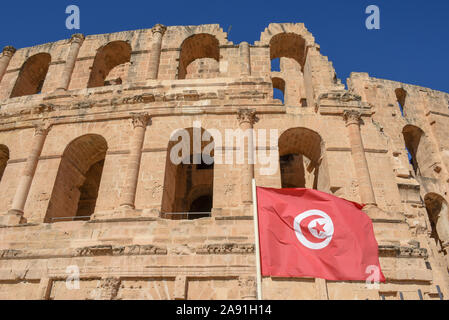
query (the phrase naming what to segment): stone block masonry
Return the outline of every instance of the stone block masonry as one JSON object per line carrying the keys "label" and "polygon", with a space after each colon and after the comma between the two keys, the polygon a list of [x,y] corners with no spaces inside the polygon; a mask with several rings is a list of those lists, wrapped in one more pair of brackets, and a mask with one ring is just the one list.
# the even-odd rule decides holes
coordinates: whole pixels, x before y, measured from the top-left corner
{"label": "stone block masonry", "polygon": [[[367,204],[366,211],[373,221],[379,245],[381,264],[388,283],[369,291],[363,282],[329,282],[310,279],[263,278],[264,299],[419,299],[418,289],[425,299],[439,299],[438,286],[445,298],[449,297],[449,94],[398,82],[373,78],[366,73],[353,73],[348,80],[348,88],[341,84],[329,59],[322,54],[312,35],[301,22],[268,25],[256,43],[231,43],[219,25],[169,26],[157,25],[151,29],[87,36],[76,34],[69,39],[18,50],[8,45],[0,55],[0,299],[256,299],[254,237],[252,211],[251,179],[255,176],[258,185],[277,188],[308,187]],[[170,161],[170,153],[175,145],[171,135],[182,130],[193,134],[197,122],[202,123],[201,134],[216,130],[225,136],[225,130],[277,129],[280,135],[276,147],[279,154],[278,168],[273,175],[261,175],[263,164],[189,163],[176,165]],[[70,290],[65,281],[74,267],[79,271],[79,289]],[[244,159],[251,158],[245,147],[252,144],[257,151],[267,147],[255,139],[245,141]],[[283,91],[285,103],[272,97],[274,88]],[[227,146],[215,141],[215,154],[225,151]],[[280,59],[280,70],[271,70],[272,59]],[[195,150],[190,150],[189,161],[198,155]],[[208,144],[200,144],[201,153]]]}

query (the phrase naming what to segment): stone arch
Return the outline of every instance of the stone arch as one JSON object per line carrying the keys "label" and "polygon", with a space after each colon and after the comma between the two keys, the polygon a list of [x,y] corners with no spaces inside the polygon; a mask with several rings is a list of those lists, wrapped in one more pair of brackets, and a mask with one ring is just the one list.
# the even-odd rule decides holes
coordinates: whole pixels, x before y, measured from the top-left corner
{"label": "stone arch", "polygon": [[51,61],[51,55],[47,53],[40,53],[35,55],[34,55],[27,59],[22,66],[15,84],[10,97],[12,98],[17,97],[36,94],[40,93],[43,87],[45,80]]}
{"label": "stone arch", "polygon": [[178,79],[205,77],[216,77],[219,73],[219,67],[220,55],[219,42],[215,36],[205,33],[196,34],[188,38],[182,43],[181,48],[178,71]]}
{"label": "stone arch", "polygon": [[405,145],[410,155],[410,161],[413,167],[414,171],[417,176],[432,178],[434,177],[434,171],[433,169],[438,162],[433,156],[434,152],[432,143],[430,139],[424,131],[420,128],[416,126],[412,125],[406,125],[402,130]]}
{"label": "stone arch", "polygon": [[281,100],[284,104],[285,100],[285,92],[286,84],[284,80],[282,78],[278,77],[272,77],[273,90],[274,90],[273,95],[274,99],[276,95],[274,89],[277,89],[281,92],[282,92],[282,100]]}
{"label": "stone arch", "polygon": [[46,223],[62,221],[85,220],[89,220],[95,209],[105,159],[108,146],[106,141],[102,136],[94,134],[87,134],[72,141],[67,147],[62,156],[55,183],[45,218]]}
{"label": "stone arch", "polygon": [[306,42],[306,46],[312,46],[316,45],[315,40],[312,34],[308,30],[303,23],[270,23],[268,27],[261,33],[260,41],[258,41],[254,44],[260,46],[268,45],[273,37],[279,34],[284,33],[293,33],[298,35],[302,37]]}
{"label": "stone arch", "polygon": [[395,90],[395,92],[396,98],[401,112],[404,117],[406,114],[406,103],[407,93],[403,88],[399,88]]}
{"label": "stone arch", "polygon": [[293,128],[284,132],[279,139],[279,150],[281,174],[281,183],[283,188],[309,188],[318,189],[318,180],[322,156],[323,140],[319,134],[307,128]]}
{"label": "stone arch", "polygon": [[449,207],[447,202],[441,195],[434,193],[428,193],[424,199],[425,206],[428,214],[431,225],[431,237],[435,240],[437,247],[444,252],[445,255],[448,255],[449,245]]}
{"label": "stone arch", "polygon": [[270,58],[271,60],[279,58],[290,58],[294,60],[300,64],[303,69],[306,57],[306,43],[304,38],[297,34],[293,33],[281,33],[272,37],[269,45],[270,47]]}
{"label": "stone arch", "polygon": [[2,179],[2,178],[8,162],[9,161],[10,153],[8,148],[6,145],[0,144],[0,183]]}
{"label": "stone arch", "polygon": [[[163,197],[161,209],[162,217],[170,219],[195,219],[209,216],[212,210],[214,171],[214,154],[212,150],[210,157],[205,155],[208,153],[205,148],[211,145],[214,147],[214,143],[213,138],[198,145],[199,151],[194,145],[194,136],[200,138],[209,132],[202,128],[189,128],[179,130],[173,135],[177,140],[168,143]],[[192,215],[193,212],[198,213],[192,206],[193,202],[201,197],[206,196],[210,199],[209,205],[203,213]],[[179,157],[177,161],[171,157],[172,154]],[[183,151],[178,147],[182,145],[184,149]]]}
{"label": "stone arch", "polygon": [[[113,41],[102,47],[98,50],[94,60],[88,84],[88,88],[91,88],[114,84],[120,84],[126,80],[131,56],[132,48],[128,42],[119,40],[120,41]],[[119,77],[116,79],[107,79],[112,70]]]}
{"label": "stone arch", "polygon": [[424,135],[424,131],[418,127],[411,125],[406,125],[402,132],[405,144],[411,158],[410,161],[416,174],[419,170],[418,160],[417,162],[417,156],[422,138]]}

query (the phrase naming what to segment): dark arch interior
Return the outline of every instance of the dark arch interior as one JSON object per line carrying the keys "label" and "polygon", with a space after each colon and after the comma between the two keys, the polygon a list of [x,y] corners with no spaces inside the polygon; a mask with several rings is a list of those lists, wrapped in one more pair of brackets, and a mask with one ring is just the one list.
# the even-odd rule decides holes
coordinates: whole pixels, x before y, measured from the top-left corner
{"label": "dark arch interior", "polygon": [[130,45],[124,41],[114,41],[99,49],[94,61],[88,84],[88,88],[100,87],[106,85],[105,80],[111,70],[120,65],[131,61],[131,54],[132,50]]}
{"label": "dark arch interior", "polygon": [[317,189],[318,185],[319,166],[321,154],[321,137],[316,133],[311,130],[304,128],[295,128],[286,131],[279,139],[280,168],[281,170],[281,183],[283,188],[310,188]]}
{"label": "dark arch interior", "polygon": [[424,202],[428,215],[431,226],[431,236],[435,241],[436,245],[440,247],[440,250],[443,246],[443,241],[442,236],[446,239],[448,238],[448,234],[444,234],[445,228],[443,232],[440,226],[445,225],[443,219],[448,219],[447,212],[442,212],[448,210],[447,204],[444,198],[438,194],[434,193],[430,193],[425,196]]}
{"label": "dark arch interior", "polygon": [[404,116],[406,115],[405,110],[405,105],[406,101],[407,93],[404,89],[400,88],[398,89],[396,89],[395,92],[397,100],[402,116]]}
{"label": "dark arch interior", "polygon": [[198,70],[198,72],[212,72],[216,74],[220,70],[208,70],[212,68],[217,68],[218,64],[214,64],[206,59],[211,59],[218,63],[220,59],[219,46],[219,42],[212,34],[200,34],[194,35],[186,39],[181,46],[181,49],[178,72],[178,79],[185,79],[187,74],[187,69],[190,64],[196,60],[201,59],[205,59],[203,62],[199,64],[199,68],[204,70]]}
{"label": "dark arch interior", "polygon": [[273,98],[276,99],[281,100],[283,104],[284,102],[285,104],[285,81],[282,79],[277,77],[273,77],[275,78],[272,78],[273,88]]}
{"label": "dark arch interior", "polygon": [[420,173],[419,165],[417,160],[417,156],[420,145],[424,132],[419,128],[412,125],[407,125],[403,130],[403,135],[406,147],[409,154],[409,159],[411,163],[416,174]]}
{"label": "dark arch interior", "polygon": [[194,213],[201,213],[194,216],[190,216],[193,218],[201,218],[210,216],[210,213],[212,209],[213,204],[213,200],[212,195],[204,195],[197,198],[191,203],[190,207],[189,212]]}
{"label": "dark arch interior", "polygon": [[9,149],[4,145],[0,145],[0,181],[1,181],[9,159]]}
{"label": "dark arch interior", "polygon": [[107,150],[107,144],[104,138],[98,135],[91,134],[83,136],[71,142],[66,149],[63,154],[45,219],[45,223],[79,220],[89,220],[91,215],[94,213]]}
{"label": "dark arch interior", "polygon": [[305,52],[305,40],[300,36],[294,33],[281,33],[273,37],[270,42],[270,58],[271,60],[284,57],[291,58],[295,60],[300,64],[302,68],[304,67],[306,55]]}
{"label": "dark arch interior", "polygon": [[49,67],[51,60],[50,54],[46,53],[42,53],[35,55],[26,60],[21,69],[17,80],[11,94],[11,98],[29,95],[37,94],[41,92]]}
{"label": "dark arch interior", "polygon": [[[214,173],[213,150],[210,155],[193,152],[193,135],[203,136],[207,133],[204,129],[196,128],[185,129],[189,141],[185,141],[180,138],[176,141],[170,141],[167,151],[167,155],[164,186],[164,190],[161,209],[163,218],[172,219],[196,219],[205,217],[209,217],[212,210],[213,198],[213,187]],[[187,154],[177,154],[184,159],[183,163],[176,165],[171,161],[170,156],[173,148],[181,142],[185,144]],[[210,141],[203,141],[201,145],[201,152],[205,152],[205,148],[214,143],[212,138]]]}

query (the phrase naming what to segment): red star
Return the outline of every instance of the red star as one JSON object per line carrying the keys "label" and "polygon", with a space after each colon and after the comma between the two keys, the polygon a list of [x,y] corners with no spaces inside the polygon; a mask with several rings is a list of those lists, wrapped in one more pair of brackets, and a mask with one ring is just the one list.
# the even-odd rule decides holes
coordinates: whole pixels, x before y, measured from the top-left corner
{"label": "red star", "polygon": [[315,229],[317,232],[319,236],[321,232],[325,233],[324,227],[326,224],[321,225],[321,224],[317,222],[315,227],[312,229]]}

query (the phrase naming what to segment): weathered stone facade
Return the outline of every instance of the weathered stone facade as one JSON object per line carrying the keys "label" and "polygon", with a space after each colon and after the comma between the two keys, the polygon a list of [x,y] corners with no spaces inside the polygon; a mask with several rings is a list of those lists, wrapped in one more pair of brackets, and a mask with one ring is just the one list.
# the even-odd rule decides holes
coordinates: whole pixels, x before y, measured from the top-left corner
{"label": "weathered stone facade", "polygon": [[[6,46],[0,59],[0,299],[256,299],[255,262],[252,211],[251,181],[254,176],[259,185],[269,187],[308,187],[367,204],[366,211],[373,221],[380,249],[380,260],[388,283],[369,291],[362,282],[333,282],[309,279],[263,279],[264,299],[411,299],[439,299],[439,289],[445,298],[449,297],[449,138],[449,94],[420,87],[372,78],[367,73],[353,73],[348,81],[348,89],[337,79],[334,68],[303,24],[270,24],[255,44],[233,44],[218,25],[165,27],[159,24],[152,29],[91,36],[75,35],[71,39],[18,50]],[[279,162],[276,174],[262,175],[258,164],[175,165],[169,161],[170,137],[179,129],[192,130],[194,121],[201,121],[203,131],[233,129],[279,129]],[[80,270],[79,289],[71,290],[66,284],[68,266]],[[284,91],[285,103],[273,98],[273,87]],[[271,71],[271,59],[280,58],[281,71]],[[215,143],[215,155],[226,147]],[[188,213],[203,212],[199,217]]]}

